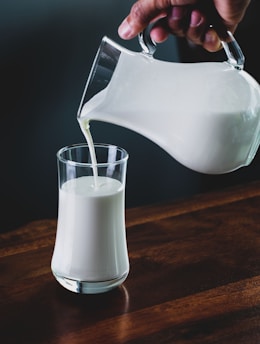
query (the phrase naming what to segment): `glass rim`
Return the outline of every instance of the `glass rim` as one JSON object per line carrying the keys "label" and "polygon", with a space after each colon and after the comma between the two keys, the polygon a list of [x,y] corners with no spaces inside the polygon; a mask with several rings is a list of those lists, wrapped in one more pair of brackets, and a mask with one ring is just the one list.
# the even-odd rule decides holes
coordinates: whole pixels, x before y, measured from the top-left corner
{"label": "glass rim", "polygon": [[[89,145],[86,143],[80,143],[76,144],[73,144],[65,146],[59,149],[56,154],[58,160],[61,162],[69,164],[73,166],[90,167],[94,165],[90,162],[80,162],[62,157],[61,155],[66,151],[73,150],[71,149],[82,147],[89,148]],[[101,163],[97,162],[96,166],[101,167],[105,167],[109,165],[116,164],[114,165],[120,164],[128,160],[129,156],[128,152],[123,148],[114,144],[104,143],[94,143],[94,148],[104,148],[108,149],[109,147],[113,147],[117,149],[117,151],[121,151],[123,153],[123,157],[112,162],[103,162]]]}

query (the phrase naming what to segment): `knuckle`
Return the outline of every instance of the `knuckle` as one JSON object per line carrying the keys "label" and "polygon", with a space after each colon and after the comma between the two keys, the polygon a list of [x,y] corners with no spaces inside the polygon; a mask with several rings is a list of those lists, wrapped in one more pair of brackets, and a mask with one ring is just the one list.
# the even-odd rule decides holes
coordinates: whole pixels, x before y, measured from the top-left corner
{"label": "knuckle", "polygon": [[131,16],[134,21],[138,21],[142,23],[146,23],[147,21],[147,15],[145,13],[142,3],[139,1],[137,1],[132,7],[131,12]]}

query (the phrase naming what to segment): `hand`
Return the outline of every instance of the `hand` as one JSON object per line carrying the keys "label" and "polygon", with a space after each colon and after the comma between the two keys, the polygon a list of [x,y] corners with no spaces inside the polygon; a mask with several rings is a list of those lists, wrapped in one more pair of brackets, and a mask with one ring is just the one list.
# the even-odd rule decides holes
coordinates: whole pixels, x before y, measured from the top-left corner
{"label": "hand", "polygon": [[198,45],[202,45],[208,51],[216,51],[222,48],[221,40],[227,40],[226,31],[228,30],[234,33],[239,23],[243,18],[247,8],[251,0],[138,0],[132,7],[129,14],[119,27],[118,32],[121,38],[126,39],[132,39],[146,28],[151,22],[156,22],[150,33],[153,40],[158,43],[162,42],[167,39],[169,34],[173,34],[180,37],[185,37],[192,42]]}

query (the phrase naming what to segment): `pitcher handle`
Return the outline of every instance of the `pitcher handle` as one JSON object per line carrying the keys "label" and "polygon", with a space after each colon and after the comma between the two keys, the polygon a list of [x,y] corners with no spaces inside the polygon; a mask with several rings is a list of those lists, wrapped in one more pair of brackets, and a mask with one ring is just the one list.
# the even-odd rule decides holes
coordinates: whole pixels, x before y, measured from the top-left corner
{"label": "pitcher handle", "polygon": [[146,28],[138,35],[139,43],[142,49],[142,52],[147,55],[152,57],[156,50],[156,44],[152,39],[150,35],[150,32],[153,25],[150,25]]}
{"label": "pitcher handle", "polygon": [[[235,68],[241,70],[244,68],[245,58],[243,53],[239,45],[233,35],[230,31],[227,31],[228,38],[228,42],[222,41],[221,42],[228,59],[227,62],[233,66]],[[156,44],[152,39],[150,35],[150,30],[151,32],[152,25],[150,25],[140,33],[138,37],[140,46],[141,46],[142,50],[143,53],[147,55],[152,57],[156,50]]]}
{"label": "pitcher handle", "polygon": [[228,59],[227,62],[237,69],[241,70],[244,68],[245,58],[243,53],[239,45],[233,35],[230,31],[227,31],[227,36],[228,34],[229,38],[228,42],[222,41],[221,42],[226,54]]}

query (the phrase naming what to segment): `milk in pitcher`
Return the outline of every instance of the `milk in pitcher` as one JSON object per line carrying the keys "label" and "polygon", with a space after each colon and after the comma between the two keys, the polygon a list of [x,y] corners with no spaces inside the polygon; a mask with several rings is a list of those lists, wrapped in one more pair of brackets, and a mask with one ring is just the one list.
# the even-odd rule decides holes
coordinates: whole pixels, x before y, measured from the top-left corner
{"label": "milk in pitcher", "polygon": [[165,62],[150,58],[139,53],[121,53],[112,77],[107,87],[95,95],[88,101],[83,104],[80,114],[80,118],[88,120],[99,120],[123,126],[139,133],[156,143],[178,161],[187,167],[199,172],[211,174],[227,173],[250,163],[256,153],[260,140],[259,130],[260,108],[260,93],[258,83],[248,74],[242,70],[238,70],[226,62],[182,63]]}

